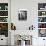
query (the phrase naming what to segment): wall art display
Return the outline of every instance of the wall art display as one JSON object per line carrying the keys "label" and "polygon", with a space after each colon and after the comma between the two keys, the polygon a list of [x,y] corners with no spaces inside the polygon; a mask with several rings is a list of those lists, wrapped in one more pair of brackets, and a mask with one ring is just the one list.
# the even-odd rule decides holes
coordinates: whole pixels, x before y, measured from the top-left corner
{"label": "wall art display", "polygon": [[18,19],[21,20],[27,20],[27,10],[20,10],[18,13]]}
{"label": "wall art display", "polygon": [[39,34],[38,32],[39,36],[40,37],[46,37],[46,29],[39,29]]}

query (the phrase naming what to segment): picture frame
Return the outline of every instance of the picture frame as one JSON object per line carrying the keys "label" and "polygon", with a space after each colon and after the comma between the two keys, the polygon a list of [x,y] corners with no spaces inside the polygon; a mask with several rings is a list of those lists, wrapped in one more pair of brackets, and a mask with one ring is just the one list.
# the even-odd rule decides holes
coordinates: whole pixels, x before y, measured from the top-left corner
{"label": "picture frame", "polygon": [[19,21],[23,21],[27,20],[27,10],[25,9],[20,9],[18,12],[18,19]]}

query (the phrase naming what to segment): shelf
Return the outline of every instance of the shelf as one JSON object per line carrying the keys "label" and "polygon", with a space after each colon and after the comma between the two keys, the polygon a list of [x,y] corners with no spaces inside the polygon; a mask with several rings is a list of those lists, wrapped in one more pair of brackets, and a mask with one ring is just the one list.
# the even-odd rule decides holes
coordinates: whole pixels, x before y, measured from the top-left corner
{"label": "shelf", "polygon": [[37,28],[40,29],[46,29],[46,28]]}
{"label": "shelf", "polygon": [[37,16],[40,17],[46,17],[46,15],[42,16]]}
{"label": "shelf", "polygon": [[8,22],[9,24],[8,19],[9,19],[8,16],[8,3],[0,3],[0,28],[1,32],[0,30],[0,35],[5,35],[5,37],[8,37]]}
{"label": "shelf", "polygon": [[0,22],[1,23],[9,23],[7,22]]}
{"label": "shelf", "polygon": [[38,3],[38,36],[41,37],[46,37],[46,3]]}
{"label": "shelf", "polygon": [[9,17],[7,16],[0,16],[1,17]]}
{"label": "shelf", "polygon": [[46,23],[46,22],[37,22],[40,23]]}
{"label": "shelf", "polygon": [[37,10],[40,11],[46,11],[46,10]]}
{"label": "shelf", "polygon": [[1,11],[9,11],[7,10],[0,10]]}

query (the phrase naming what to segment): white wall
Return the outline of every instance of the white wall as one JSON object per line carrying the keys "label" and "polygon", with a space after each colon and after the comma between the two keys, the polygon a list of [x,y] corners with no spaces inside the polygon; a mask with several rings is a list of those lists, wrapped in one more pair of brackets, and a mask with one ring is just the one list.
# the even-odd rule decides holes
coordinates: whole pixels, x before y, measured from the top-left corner
{"label": "white wall", "polygon": [[[16,29],[19,30],[27,30],[29,27],[30,26],[33,24],[35,27],[36,30],[38,26],[38,24],[37,26],[38,21],[37,17],[38,13],[37,9],[38,11],[38,3],[41,3],[39,2],[44,3],[46,2],[46,0],[11,0],[11,22],[12,22],[16,25]],[[27,9],[28,10],[27,21],[19,21],[18,18],[18,10],[21,9]]]}
{"label": "white wall", "polygon": [[[29,0],[13,0],[15,1],[12,0],[11,3],[11,13],[12,17],[11,18],[13,23],[14,21],[15,26],[16,24],[16,29],[19,30],[26,30],[30,27],[29,26],[33,25],[32,24],[36,26],[37,20],[37,15],[36,17],[37,13],[37,2]],[[18,18],[18,10],[21,9],[27,9],[28,10],[27,21],[19,21]],[[33,3],[32,4],[32,2],[33,2]]]}
{"label": "white wall", "polygon": [[[27,28],[33,24],[35,27],[35,31],[37,34],[35,34],[33,33],[35,37],[36,35],[38,36],[38,30],[37,31],[38,23],[38,17],[37,19],[38,15],[38,3],[45,3],[46,1],[46,0],[11,0],[11,22],[13,22],[16,26],[16,30],[17,28],[16,32],[18,30],[19,33],[19,30],[24,30],[22,31],[29,29]],[[27,9],[28,10],[28,14],[27,17],[28,15],[27,21],[19,21],[18,18],[18,10],[20,9]],[[42,43],[43,45],[43,40],[40,40],[43,38],[40,38],[36,37],[37,38],[33,38],[33,46],[41,46],[39,45],[38,44],[38,43]],[[36,41],[36,39],[37,39],[37,40]]]}

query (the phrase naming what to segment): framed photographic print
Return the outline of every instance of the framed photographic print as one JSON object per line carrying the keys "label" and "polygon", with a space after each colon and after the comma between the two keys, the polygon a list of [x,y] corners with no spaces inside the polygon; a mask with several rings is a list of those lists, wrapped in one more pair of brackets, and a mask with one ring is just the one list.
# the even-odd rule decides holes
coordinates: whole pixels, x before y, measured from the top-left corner
{"label": "framed photographic print", "polygon": [[23,10],[19,10],[18,15],[18,20],[22,20],[20,21],[24,20],[27,20],[27,10],[21,9]]}

